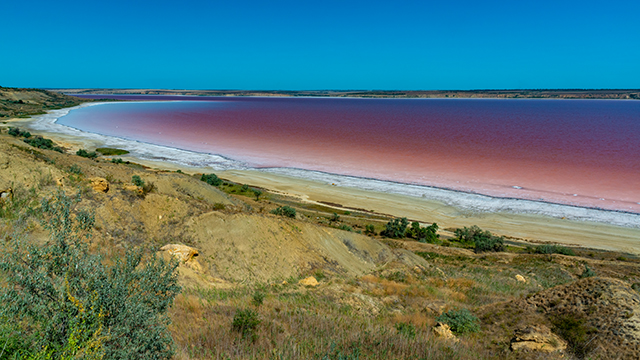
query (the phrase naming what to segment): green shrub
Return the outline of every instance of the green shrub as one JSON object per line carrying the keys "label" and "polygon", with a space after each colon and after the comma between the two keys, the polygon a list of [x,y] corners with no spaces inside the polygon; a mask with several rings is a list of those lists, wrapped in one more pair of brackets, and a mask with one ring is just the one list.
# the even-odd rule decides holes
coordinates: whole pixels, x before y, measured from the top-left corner
{"label": "green shrub", "polygon": [[505,247],[503,238],[498,236],[494,236],[491,232],[483,230],[477,226],[474,225],[469,228],[465,227],[461,229],[456,229],[454,233],[456,237],[461,243],[474,246],[476,252],[482,252],[493,251],[495,252],[504,251]]}
{"label": "green shrub", "polygon": [[133,175],[132,178],[132,183],[137,186],[141,187],[144,186],[145,182],[137,175]]}
{"label": "green shrub", "polygon": [[121,164],[125,162],[120,158],[113,158],[112,157],[111,162],[115,164]]}
{"label": "green shrub", "polygon": [[237,310],[233,320],[232,326],[234,330],[239,332],[242,334],[243,338],[249,336],[254,336],[256,329],[261,322],[258,315],[256,311],[249,309],[244,310]]}
{"label": "green shrub", "polygon": [[329,219],[330,221],[335,222],[335,221],[339,221],[340,217],[337,213],[334,212],[332,216]]}
{"label": "green shrub", "polygon": [[351,232],[353,231],[353,228],[351,226],[344,224],[340,226],[339,229]]}
{"label": "green shrub", "polygon": [[44,138],[40,136],[37,136],[29,138],[23,140],[23,141],[31,146],[42,149],[52,150],[58,152],[62,153],[63,151],[61,147],[55,146],[54,142],[52,140]]}
{"label": "green shrub", "polygon": [[261,190],[257,189],[252,189],[252,191],[254,194],[256,198],[256,201],[259,201],[260,196],[264,193]]}
{"label": "green shrub", "polygon": [[398,333],[399,334],[404,336],[408,338],[415,338],[416,334],[416,330],[414,325],[409,323],[400,322],[400,323],[395,324],[395,327]]}
{"label": "green shrub", "polygon": [[427,227],[420,227],[420,222],[411,222],[411,228],[407,229],[406,235],[417,240],[421,242],[434,243],[438,241],[439,237],[437,233],[439,226],[435,223]]}
{"label": "green shrub", "polygon": [[380,234],[390,238],[403,238],[405,235],[407,227],[409,224],[407,218],[403,218],[399,219],[393,219],[388,222],[385,226],[385,231],[384,229]]}
{"label": "green shrub", "polygon": [[76,155],[87,158],[93,159],[97,158],[98,155],[97,154],[95,151],[89,152],[84,149],[79,149],[76,153]]}
{"label": "green shrub", "polygon": [[17,137],[21,137],[30,138],[31,136],[31,134],[27,131],[23,131],[16,127],[12,127],[8,129],[8,134]]}
{"label": "green shrub", "polygon": [[487,237],[483,236],[475,239],[475,247],[474,249],[476,253],[483,252],[499,252],[504,251],[505,247],[504,245],[504,241],[502,237],[495,236],[491,236]]}
{"label": "green shrub", "polygon": [[270,212],[276,215],[283,216],[293,218],[297,217],[296,216],[296,211],[294,208],[287,206],[283,206],[275,209]]}
{"label": "green shrub", "polygon": [[216,186],[216,187],[221,185],[222,184],[222,180],[212,173],[213,174],[203,174],[201,177],[201,181],[203,181],[209,184],[209,185]]}
{"label": "green shrub", "polygon": [[573,250],[569,248],[563,246],[557,245],[552,245],[546,244],[544,245],[540,245],[533,248],[529,248],[528,251],[537,254],[559,254],[571,256],[576,256]]}
{"label": "green shrub", "polygon": [[124,258],[110,259],[111,265],[106,265],[102,256],[91,253],[89,239],[94,222],[93,214],[83,210],[73,211],[80,198],[70,199],[61,190],[56,196],[42,201],[43,226],[50,234],[50,241],[31,245],[20,236],[13,237],[8,244],[11,251],[3,251],[0,255],[0,263],[4,284],[0,289],[0,319],[4,325],[3,333],[20,333],[20,344],[12,343],[11,353],[4,352],[7,358],[54,359],[84,358],[89,359],[170,359],[173,354],[173,342],[167,327],[169,320],[166,312],[180,289],[177,283],[177,262],[167,263],[163,259],[153,256],[144,261],[142,251],[127,251]]}
{"label": "green shrub", "polygon": [[462,309],[460,310],[451,310],[437,317],[436,320],[446,324],[450,326],[452,332],[458,334],[463,334],[469,332],[476,332],[480,329],[479,325],[479,321],[477,317],[472,314],[466,309]]}
{"label": "green shrub", "polygon": [[100,153],[105,156],[122,155],[129,154],[129,151],[121,149],[113,148],[98,148],[97,147],[96,152]]}
{"label": "green shrub", "polygon": [[583,272],[580,276],[580,278],[585,278],[592,277],[596,276],[596,275],[595,271],[591,269],[588,265],[585,264],[585,268]]}
{"label": "green shrub", "polygon": [[247,192],[249,190],[249,186],[247,184],[243,184],[245,185],[242,185],[241,190],[243,192]]}
{"label": "green shrub", "polygon": [[375,230],[374,226],[375,225],[369,224],[365,226],[365,234],[371,235],[375,235]]}

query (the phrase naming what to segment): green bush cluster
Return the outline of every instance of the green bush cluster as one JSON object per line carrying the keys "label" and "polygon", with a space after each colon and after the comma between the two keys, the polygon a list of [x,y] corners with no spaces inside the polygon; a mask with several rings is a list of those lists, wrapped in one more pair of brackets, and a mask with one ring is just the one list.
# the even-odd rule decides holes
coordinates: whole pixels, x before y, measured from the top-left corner
{"label": "green bush cluster", "polygon": [[30,138],[31,136],[31,134],[27,131],[23,131],[16,127],[12,127],[8,129],[8,134],[13,136],[18,137]]}
{"label": "green bush cluster", "polygon": [[339,229],[351,232],[353,231],[353,228],[351,226],[344,224],[340,226]]}
{"label": "green bush cluster", "polygon": [[97,158],[98,155],[97,154],[94,150],[90,152],[84,149],[79,149],[76,153],[76,155],[87,158],[93,159]]}
{"label": "green bush cluster", "polygon": [[381,231],[381,235],[391,238],[401,238],[405,237],[405,233],[409,224],[407,218],[403,218],[399,219],[393,219],[388,222],[385,226],[385,230]]}
{"label": "green bush cluster", "polygon": [[474,224],[473,226],[455,230],[455,236],[461,243],[474,246],[476,252],[491,252],[489,251],[497,252],[504,251],[505,247],[503,238],[498,236],[494,236],[491,232],[483,230]]}
{"label": "green bush cluster", "polygon": [[444,323],[450,326],[451,331],[459,335],[470,332],[476,332],[480,330],[478,318],[472,314],[466,309],[462,309],[460,310],[451,310],[437,317],[436,320],[440,322]]}
{"label": "green bush cluster", "polygon": [[540,254],[559,254],[571,256],[575,256],[575,252],[571,249],[563,246],[558,245],[554,245],[544,244],[546,245],[541,245],[534,247],[530,247],[526,249],[531,253]]}
{"label": "green bush cluster", "polygon": [[295,218],[296,216],[296,211],[294,208],[287,206],[283,206],[275,209],[271,211],[271,213],[276,215],[289,217],[291,218]]}
{"label": "green bush cluster", "polygon": [[5,359],[133,359],[170,359],[173,354],[173,342],[167,327],[169,320],[167,310],[180,290],[177,284],[177,262],[168,262],[153,256],[144,261],[142,251],[128,251],[124,258],[111,259],[108,266],[101,256],[90,252],[89,236],[94,223],[94,216],[90,212],[73,210],[80,198],[73,199],[60,192],[56,196],[42,201],[43,220],[42,225],[50,234],[50,242],[31,244],[16,235],[7,245],[10,250],[0,253],[0,267],[4,284],[0,289],[0,342],[7,345],[2,352]]}
{"label": "green bush cluster", "polygon": [[439,228],[437,224],[435,223],[427,227],[420,227],[420,222],[412,222],[411,227],[407,230],[405,235],[409,237],[413,238],[421,242],[434,243],[439,240],[439,236],[437,232]]}
{"label": "green bush cluster", "polygon": [[222,184],[222,180],[212,173],[213,174],[203,174],[201,177],[201,181],[203,181],[209,184],[209,185],[216,186],[216,187],[221,185]]}
{"label": "green bush cluster", "polygon": [[371,235],[375,235],[375,230],[374,226],[375,225],[369,224],[365,226],[365,234]]}
{"label": "green bush cluster", "polygon": [[121,164],[125,162],[120,158],[113,158],[112,157],[111,162],[115,164]]}
{"label": "green bush cluster", "polygon": [[55,146],[55,144],[52,140],[44,138],[40,136],[35,136],[23,140],[23,141],[31,146],[42,149],[51,150],[61,153],[63,152],[63,149],[57,146]]}

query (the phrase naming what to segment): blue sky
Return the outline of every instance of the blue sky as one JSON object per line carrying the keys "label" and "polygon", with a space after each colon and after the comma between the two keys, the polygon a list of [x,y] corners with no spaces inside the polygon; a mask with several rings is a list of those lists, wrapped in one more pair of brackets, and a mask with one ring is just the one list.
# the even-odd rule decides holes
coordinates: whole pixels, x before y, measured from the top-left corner
{"label": "blue sky", "polygon": [[524,88],[640,88],[640,1],[597,2],[593,1],[332,1],[147,1],[22,1],[4,1],[0,6],[3,22],[0,44],[0,86],[64,88],[81,87],[118,88],[227,89],[499,89]]}

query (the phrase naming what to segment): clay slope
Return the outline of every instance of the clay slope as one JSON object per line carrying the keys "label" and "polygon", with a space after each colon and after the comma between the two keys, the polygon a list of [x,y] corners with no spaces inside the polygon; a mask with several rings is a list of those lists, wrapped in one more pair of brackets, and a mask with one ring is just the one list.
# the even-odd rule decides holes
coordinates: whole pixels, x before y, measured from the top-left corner
{"label": "clay slope", "polygon": [[206,264],[212,276],[231,281],[261,282],[276,279],[286,279],[291,276],[307,274],[319,269],[339,274],[350,275],[361,275],[392,262],[401,262],[408,265],[417,264],[428,266],[423,259],[405,250],[393,250],[376,240],[363,235],[336,229],[318,226],[311,223],[264,214],[236,214],[230,215],[212,211],[195,219],[189,225],[201,253],[200,261]]}

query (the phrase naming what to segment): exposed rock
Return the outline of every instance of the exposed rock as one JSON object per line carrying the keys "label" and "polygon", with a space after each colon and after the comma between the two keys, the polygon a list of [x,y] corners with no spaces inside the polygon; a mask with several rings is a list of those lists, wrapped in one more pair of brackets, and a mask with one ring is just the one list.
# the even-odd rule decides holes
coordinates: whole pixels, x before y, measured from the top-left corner
{"label": "exposed rock", "polygon": [[315,277],[311,276],[301,280],[298,282],[300,285],[307,286],[315,287],[316,286],[319,284]]}
{"label": "exposed rock", "polygon": [[516,330],[514,337],[511,341],[511,349],[515,351],[520,350],[527,350],[551,352],[560,351],[564,351],[567,347],[567,342],[555,334],[547,327],[543,325],[532,325]]}
{"label": "exposed rock", "polygon": [[63,184],[63,178],[61,177],[59,178],[55,178],[56,185],[61,187],[65,186]]}
{"label": "exposed rock", "polygon": [[5,201],[11,199],[12,201],[13,197],[13,192],[12,188],[8,188],[8,189],[0,191],[0,201]]}
{"label": "exposed rock", "polygon": [[97,192],[108,192],[109,188],[109,184],[107,180],[103,178],[96,177],[88,179],[91,181],[91,187]]}
{"label": "exposed rock", "polygon": [[135,185],[124,185],[124,188],[125,190],[140,193],[142,193],[142,189],[139,187]]}
{"label": "exposed rock", "polygon": [[454,342],[458,342],[459,340],[452,332],[449,325],[444,323],[439,322],[433,327],[433,331],[436,336],[444,339],[453,341]]}
{"label": "exposed rock", "polygon": [[519,282],[527,283],[526,282],[526,280],[522,275],[518,274],[515,277],[515,279]]}
{"label": "exposed rock", "polygon": [[193,259],[193,257],[198,256],[198,250],[194,248],[188,246],[177,244],[169,244],[164,246],[159,250],[168,252],[171,255],[176,257],[180,262],[185,263]]}

